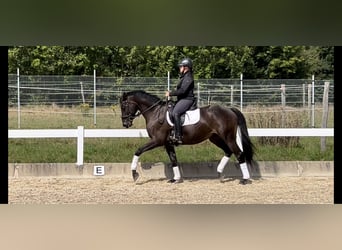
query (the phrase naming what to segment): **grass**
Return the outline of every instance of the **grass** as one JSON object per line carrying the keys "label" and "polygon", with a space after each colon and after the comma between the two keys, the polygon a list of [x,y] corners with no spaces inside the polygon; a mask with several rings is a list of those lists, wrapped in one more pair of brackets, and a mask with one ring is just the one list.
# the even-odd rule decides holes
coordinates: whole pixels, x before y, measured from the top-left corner
{"label": "grass", "polygon": [[[21,118],[21,129],[44,129],[75,128],[81,125],[87,128],[98,128],[113,129],[122,128],[119,110],[108,107],[101,107],[97,109],[96,125],[92,114],[85,114],[81,112],[80,107],[68,108],[34,106],[22,108]],[[55,139],[8,139],[8,163],[42,163],[46,162],[67,163],[76,162],[77,152],[76,139],[65,139],[59,138]],[[258,138],[251,137],[256,149],[255,160],[262,161],[334,161],[334,141],[332,137],[326,137],[326,151],[320,152],[320,137],[304,137],[296,138],[296,143],[285,146],[282,141],[270,142],[266,143]],[[146,142],[149,138],[85,138],[84,163],[125,162],[130,162],[135,151]],[[196,145],[182,146],[176,148],[177,157],[180,162],[208,162],[220,160],[223,155],[222,151],[208,141]],[[254,109],[244,111],[249,128],[256,128],[258,123],[264,127],[276,126],[278,120],[276,110],[272,107],[272,112],[264,108],[257,119],[258,112]],[[162,147],[144,153],[139,159],[143,162],[169,162],[168,156]],[[17,112],[10,109],[8,115],[8,123],[9,129],[16,129],[18,124]],[[287,114],[287,121],[292,121],[285,126],[291,127],[294,123],[297,127],[299,117],[305,116],[292,111]],[[141,116],[134,120],[134,128],[145,128],[145,121]],[[328,127],[333,127],[333,115],[330,115]],[[275,120],[270,124],[265,124],[266,121],[270,121]],[[316,120],[321,116],[317,115]],[[266,113],[270,116],[265,117]]]}
{"label": "grass", "polygon": [[[8,158],[9,162],[18,163],[52,162],[65,163],[76,162],[76,139],[9,139],[9,143]],[[294,147],[290,147],[267,145],[261,145],[253,138],[252,140],[256,147],[255,156],[255,160],[262,161],[290,161],[294,160],[303,161],[332,161],[334,156],[333,153],[333,142],[332,138],[328,138],[327,143],[327,148],[325,152],[320,151],[320,138],[304,138],[300,140],[300,146]],[[84,163],[107,162],[130,162],[136,149],[147,141],[147,138],[132,138],[128,139],[118,138],[105,138],[101,139],[97,138],[85,138],[84,159]],[[220,160],[223,155],[222,151],[208,141],[195,145],[185,145],[176,148],[177,157],[180,162],[208,162]],[[161,147],[144,153],[141,157],[141,161],[146,162],[170,162],[163,147]]]}

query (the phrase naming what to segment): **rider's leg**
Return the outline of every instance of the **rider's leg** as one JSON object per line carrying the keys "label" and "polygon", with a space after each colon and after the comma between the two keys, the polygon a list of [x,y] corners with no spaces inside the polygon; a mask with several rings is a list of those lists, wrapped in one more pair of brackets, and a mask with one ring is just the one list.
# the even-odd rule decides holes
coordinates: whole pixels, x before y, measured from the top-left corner
{"label": "rider's leg", "polygon": [[175,142],[180,143],[182,143],[182,128],[180,114],[175,114],[174,117],[174,121],[175,137]]}
{"label": "rider's leg", "polygon": [[176,104],[173,110],[174,126],[175,133],[175,137],[174,139],[176,143],[181,144],[182,142],[182,134],[181,115],[184,113],[190,108],[193,103],[193,100],[181,99]]}

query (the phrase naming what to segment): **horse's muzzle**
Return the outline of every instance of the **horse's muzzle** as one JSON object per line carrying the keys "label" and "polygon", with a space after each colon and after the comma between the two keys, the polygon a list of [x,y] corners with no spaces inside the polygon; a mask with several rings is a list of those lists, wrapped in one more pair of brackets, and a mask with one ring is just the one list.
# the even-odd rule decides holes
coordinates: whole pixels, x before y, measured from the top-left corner
{"label": "horse's muzzle", "polygon": [[124,121],[123,122],[123,127],[128,128],[132,126],[132,121],[128,120]]}

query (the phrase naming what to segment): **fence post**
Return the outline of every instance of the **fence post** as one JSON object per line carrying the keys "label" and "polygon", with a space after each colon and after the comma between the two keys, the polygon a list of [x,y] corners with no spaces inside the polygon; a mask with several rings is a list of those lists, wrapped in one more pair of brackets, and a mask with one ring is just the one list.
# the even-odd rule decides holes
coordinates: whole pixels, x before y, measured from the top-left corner
{"label": "fence post", "polygon": [[94,68],[94,77],[93,75],[94,79],[94,125],[96,128],[96,71]]}
{"label": "fence post", "polygon": [[240,108],[242,112],[243,106],[243,75],[241,72],[240,77]]}
{"label": "fence post", "polygon": [[305,94],[306,96],[305,84],[302,84],[303,98],[302,96],[303,108],[305,108],[305,97],[306,99]]}
{"label": "fence post", "polygon": [[234,104],[234,87],[235,86],[231,85],[231,106],[235,105]]}
{"label": "fence post", "polygon": [[85,104],[85,100],[83,87],[83,83],[81,80],[80,85],[81,89],[82,103]]}
{"label": "fence post", "polygon": [[286,105],[286,95],[285,88],[285,84],[281,84],[281,89],[280,87],[281,91],[281,99],[282,107],[285,107]]}
{"label": "fence post", "polygon": [[20,128],[21,123],[20,118],[20,79],[19,68],[17,68],[17,103],[18,107],[17,108],[18,124],[18,128]]}
{"label": "fence post", "polygon": [[284,129],[285,125],[285,113],[286,99],[285,88],[285,84],[281,84],[281,99],[282,113],[281,118],[282,116],[282,126]]}
{"label": "fence post", "polygon": [[84,143],[84,127],[82,126],[78,126],[77,129],[77,162],[76,164],[78,167],[83,166],[83,161]]}
{"label": "fence post", "polygon": [[[307,94],[308,98],[308,103],[307,101],[308,105],[308,115],[311,121],[311,115],[312,115],[311,112],[311,104],[312,104],[311,100],[312,96],[311,94],[312,88],[310,82],[308,85],[308,96]],[[310,122],[310,121],[308,122],[309,124]]]}
{"label": "fence post", "polygon": [[312,119],[311,122],[311,126],[314,127],[315,127],[315,105],[314,94],[315,94],[314,90],[315,84],[314,75],[312,75],[312,95],[311,102],[312,100],[311,110],[312,108],[311,113],[312,113],[311,118]]}
{"label": "fence post", "polygon": [[209,91],[208,89],[207,100],[207,105],[210,105],[211,99],[210,89]]}
{"label": "fence post", "polygon": [[[329,82],[325,82],[324,85],[323,102],[323,106],[322,123],[322,128],[327,128],[328,116],[328,108],[329,100],[328,96],[329,92]],[[326,137],[321,137],[321,152],[325,151],[326,149]]]}

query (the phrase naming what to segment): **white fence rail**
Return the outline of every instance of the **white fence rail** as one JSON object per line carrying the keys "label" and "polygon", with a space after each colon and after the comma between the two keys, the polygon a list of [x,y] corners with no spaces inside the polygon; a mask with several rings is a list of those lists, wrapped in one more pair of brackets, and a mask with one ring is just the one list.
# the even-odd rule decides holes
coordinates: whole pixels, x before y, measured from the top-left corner
{"label": "white fence rail", "polygon": [[[83,166],[84,138],[110,138],[117,137],[121,138],[126,137],[135,138],[144,137],[148,137],[146,129],[86,129],[82,126],[78,126],[78,129],[16,129],[8,130],[8,138],[77,138],[77,160],[76,164],[79,166]],[[253,137],[274,136],[297,136],[301,137],[305,136],[316,137],[334,137],[334,128],[251,128],[248,129],[249,135]]]}

